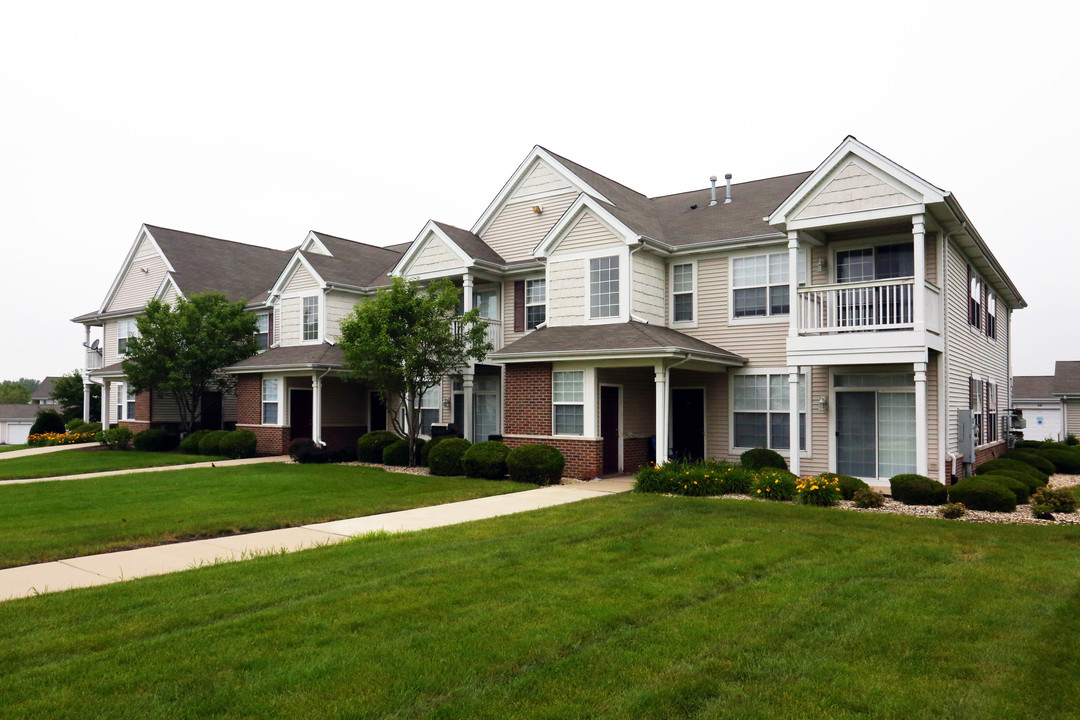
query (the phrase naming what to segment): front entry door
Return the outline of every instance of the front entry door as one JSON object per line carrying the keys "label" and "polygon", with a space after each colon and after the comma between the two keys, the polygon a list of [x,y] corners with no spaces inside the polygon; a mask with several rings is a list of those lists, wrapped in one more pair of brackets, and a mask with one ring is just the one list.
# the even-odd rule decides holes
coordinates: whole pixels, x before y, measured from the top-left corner
{"label": "front entry door", "polygon": [[621,430],[619,423],[620,388],[616,386],[600,386],[600,430],[603,441],[603,474],[614,474],[620,472],[620,456]]}
{"label": "front entry door", "polygon": [[373,431],[380,430],[386,430],[386,416],[387,414],[385,405],[382,400],[381,395],[377,392],[372,392],[369,399],[370,405],[370,426],[369,430]]}
{"label": "front entry door", "polygon": [[860,478],[877,478],[877,463],[876,392],[836,392],[836,428],[837,472],[843,475],[848,475]]}
{"label": "front entry door", "polygon": [[312,390],[291,389],[290,396],[291,439],[312,438],[312,420],[313,398]]}
{"label": "front entry door", "polygon": [[202,393],[200,401],[200,426],[203,429],[214,430],[220,430],[223,426],[222,392],[209,391]]}
{"label": "front entry door", "polygon": [[672,457],[693,460],[704,459],[705,449],[704,388],[678,388],[671,391],[672,438],[671,443]]}

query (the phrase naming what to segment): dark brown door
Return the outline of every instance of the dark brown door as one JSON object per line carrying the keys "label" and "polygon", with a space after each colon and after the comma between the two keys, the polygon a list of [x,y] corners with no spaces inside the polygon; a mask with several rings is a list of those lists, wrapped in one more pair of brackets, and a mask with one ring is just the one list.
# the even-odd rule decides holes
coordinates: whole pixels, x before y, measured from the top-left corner
{"label": "dark brown door", "polygon": [[603,474],[614,474],[620,472],[620,464],[619,453],[621,428],[619,426],[619,398],[620,388],[612,386],[601,386],[600,391],[600,430],[603,441]]}
{"label": "dark brown door", "polygon": [[200,402],[200,422],[199,426],[203,429],[214,430],[218,430],[222,429],[223,414],[222,405],[222,392],[204,392],[201,397]]}
{"label": "dark brown door", "polygon": [[304,390],[294,389],[290,391],[291,435],[292,440],[303,438],[312,439],[312,419],[313,399],[312,390]]}
{"label": "dark brown door", "polygon": [[378,392],[372,392],[370,395],[370,431],[382,430],[386,430],[386,408]]}
{"label": "dark brown door", "polygon": [[672,458],[700,459],[705,456],[704,389],[688,389],[679,388],[671,390],[672,441]]}

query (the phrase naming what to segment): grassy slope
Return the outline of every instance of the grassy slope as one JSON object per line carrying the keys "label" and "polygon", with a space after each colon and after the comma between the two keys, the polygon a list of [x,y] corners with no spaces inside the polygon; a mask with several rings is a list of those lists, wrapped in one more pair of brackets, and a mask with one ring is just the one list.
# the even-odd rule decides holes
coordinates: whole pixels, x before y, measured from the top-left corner
{"label": "grassy slope", "polygon": [[206,462],[224,459],[220,457],[171,453],[128,451],[121,452],[105,450],[96,445],[83,449],[68,450],[40,455],[2,460],[0,464],[0,480],[13,479],[54,477],[78,474]]}
{"label": "grassy slope", "polygon": [[536,487],[528,484],[396,474],[373,468],[326,465],[264,464],[124,475],[67,481],[0,486],[0,568],[190,538],[271,529],[463,500]]}
{"label": "grassy slope", "polygon": [[27,449],[29,445],[22,444],[24,445],[0,445],[0,453],[19,450]]}
{"label": "grassy slope", "polygon": [[1075,573],[1080,531],[1070,528],[987,526],[747,502],[619,496],[517,516],[401,536],[379,537],[296,554],[0,604],[0,623],[7,637],[0,647],[0,703],[7,717],[166,717],[712,718],[1019,718],[1074,717],[1080,679],[1075,638],[1080,630],[1080,582]]}

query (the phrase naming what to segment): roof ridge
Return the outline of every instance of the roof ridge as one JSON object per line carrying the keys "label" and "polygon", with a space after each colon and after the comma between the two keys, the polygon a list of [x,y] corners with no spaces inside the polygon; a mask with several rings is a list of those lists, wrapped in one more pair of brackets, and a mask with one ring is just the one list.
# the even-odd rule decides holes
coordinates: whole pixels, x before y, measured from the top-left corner
{"label": "roof ridge", "polygon": [[387,250],[387,246],[381,246],[361,241],[357,241],[323,232],[320,231],[310,230],[310,232],[318,236],[362,246],[375,249],[383,250]]}
{"label": "roof ridge", "polygon": [[536,146],[540,148],[562,162],[568,163],[588,171],[619,187],[639,196],[643,199],[648,199],[648,196],[606,175],[584,165],[559,154],[541,145]]}
{"label": "roof ridge", "polygon": [[281,250],[267,246],[215,237],[192,232],[143,223],[145,227],[151,230],[161,230],[197,238],[205,239],[264,250],[284,253],[290,251]]}
{"label": "roof ridge", "polygon": [[[733,183],[732,187],[743,186],[763,182],[793,177],[799,175],[809,175],[814,171],[798,171],[800,172],[786,173],[786,174]],[[656,200],[674,197],[680,195],[702,192],[711,190],[711,186],[705,188],[695,189],[671,193],[649,197],[648,200]]]}

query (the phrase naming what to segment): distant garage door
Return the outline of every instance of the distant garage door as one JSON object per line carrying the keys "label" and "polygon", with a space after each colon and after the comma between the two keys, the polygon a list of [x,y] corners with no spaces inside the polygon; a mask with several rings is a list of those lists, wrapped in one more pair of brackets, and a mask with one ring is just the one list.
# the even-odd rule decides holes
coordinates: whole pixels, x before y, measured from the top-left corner
{"label": "distant garage door", "polygon": [[7,442],[12,445],[23,444],[27,442],[29,431],[32,425],[31,423],[22,424],[8,423],[8,437]]}

